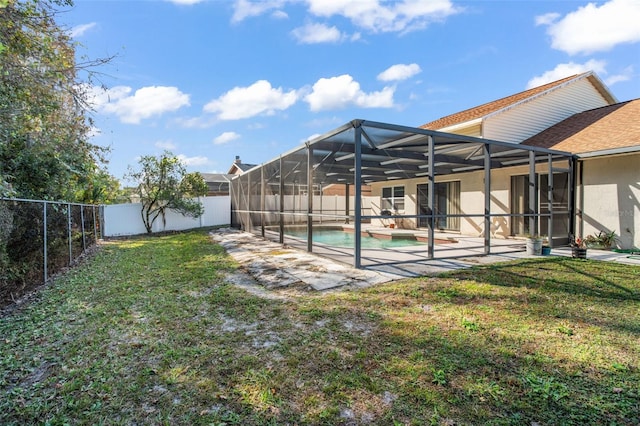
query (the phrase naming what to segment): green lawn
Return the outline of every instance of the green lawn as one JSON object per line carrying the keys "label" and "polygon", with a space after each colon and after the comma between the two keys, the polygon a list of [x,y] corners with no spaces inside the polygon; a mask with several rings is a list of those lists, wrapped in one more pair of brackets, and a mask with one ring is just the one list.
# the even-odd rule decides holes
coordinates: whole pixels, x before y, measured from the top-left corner
{"label": "green lawn", "polygon": [[413,279],[356,291],[286,293],[287,300],[263,299],[225,282],[225,275],[238,267],[203,231],[107,242],[96,256],[42,291],[36,299],[0,320],[0,424],[201,424],[205,425],[260,424],[502,424],[525,425],[585,424],[640,425],[640,272],[636,266],[546,257],[475,268],[434,278]]}

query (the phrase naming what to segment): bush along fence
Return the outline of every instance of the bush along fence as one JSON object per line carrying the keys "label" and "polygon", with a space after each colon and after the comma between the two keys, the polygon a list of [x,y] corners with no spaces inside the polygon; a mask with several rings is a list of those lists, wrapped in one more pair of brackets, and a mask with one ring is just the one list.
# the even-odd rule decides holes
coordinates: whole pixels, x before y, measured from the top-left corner
{"label": "bush along fence", "polygon": [[101,236],[101,206],[65,202],[57,202],[38,200],[0,198],[0,307],[9,304],[32,289],[45,282],[54,274],[64,268],[70,266],[89,248],[94,245]]}

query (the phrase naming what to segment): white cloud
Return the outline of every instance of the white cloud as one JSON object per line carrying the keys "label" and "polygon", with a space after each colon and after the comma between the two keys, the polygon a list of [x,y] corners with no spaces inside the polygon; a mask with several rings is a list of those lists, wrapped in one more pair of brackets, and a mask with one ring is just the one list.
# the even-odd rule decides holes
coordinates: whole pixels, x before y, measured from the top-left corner
{"label": "white cloud", "polygon": [[366,93],[361,90],[360,84],[349,75],[345,74],[337,77],[319,79],[312,87],[312,92],[307,95],[304,99],[309,105],[311,111],[317,111],[343,108],[349,105],[354,105],[364,108],[375,108],[390,107],[394,106],[393,97],[395,90],[393,87],[386,87],[377,92]]}
{"label": "white cloud", "polygon": [[241,137],[238,133],[231,131],[228,132],[224,132],[215,138],[214,138],[213,142],[215,145],[219,145],[228,143]]}
{"label": "white cloud", "polygon": [[91,23],[79,25],[72,28],[70,32],[70,36],[73,38],[79,37],[83,35],[89,30],[93,28],[97,25],[95,22],[91,22]]}
{"label": "white cloud", "polygon": [[236,0],[234,4],[234,13],[232,17],[232,22],[236,23],[242,21],[247,18],[261,15],[267,12],[273,11],[273,15],[276,17],[282,17],[282,15],[277,12],[285,5],[286,1],[284,0],[262,0],[254,2],[249,0]]}
{"label": "white cloud", "polygon": [[314,133],[307,137],[307,138],[300,140],[300,143],[305,143],[309,141],[311,141],[316,138],[322,136],[322,134],[318,133]]}
{"label": "white cloud", "polygon": [[289,17],[287,13],[281,10],[276,10],[270,15],[275,19],[288,19]]}
{"label": "white cloud", "polygon": [[540,15],[535,17],[535,24],[536,26],[545,25],[550,25],[557,21],[557,20],[561,15],[558,13],[546,13],[548,14]]}
{"label": "white cloud", "polygon": [[123,123],[138,124],[141,120],[176,110],[189,104],[189,95],[183,93],[175,87],[155,86],[144,87],[137,90],[131,96],[132,88],[125,86],[117,86],[110,89],[103,89],[95,86],[91,90],[94,97],[90,101],[98,112],[117,115]]}
{"label": "white cloud", "polygon": [[457,8],[448,0],[408,0],[389,2],[382,2],[378,0],[364,0],[360,1],[344,0],[307,0],[310,12],[316,16],[327,17],[339,15],[351,20],[352,24],[374,33],[381,32],[405,32],[426,27],[429,23],[441,21],[450,16],[458,13],[462,10]]}
{"label": "white cloud", "polygon": [[613,85],[619,82],[632,80],[634,70],[633,66],[629,66],[623,70],[620,74],[613,75],[605,79],[604,82],[609,86]]}
{"label": "white cloud", "polygon": [[293,36],[297,39],[299,43],[307,44],[326,43],[333,43],[341,41],[344,37],[342,33],[334,26],[330,27],[326,25],[318,23],[309,23],[302,27],[298,27],[291,32]]}
{"label": "white cloud", "polygon": [[202,166],[210,164],[210,160],[207,157],[201,156],[188,157],[183,154],[177,155],[177,157],[185,166]]}
{"label": "white cloud", "polygon": [[408,65],[406,64],[397,64],[390,67],[378,75],[377,79],[381,81],[395,81],[404,80],[414,76],[422,71],[418,64],[413,63]]}
{"label": "white cloud", "polygon": [[[308,11],[311,15],[327,18],[338,15],[349,19],[353,25],[367,30],[374,33],[381,32],[406,32],[426,27],[429,23],[441,21],[450,16],[461,12],[463,8],[455,7],[450,0],[406,0],[389,2],[384,0],[304,0],[308,7]],[[296,0],[236,0],[234,4],[234,13],[231,21],[236,23],[248,18],[262,15],[273,11],[272,15],[282,13],[281,9],[288,3],[296,3]],[[358,33],[356,39],[360,38]]]}
{"label": "white cloud", "polygon": [[169,2],[180,5],[191,5],[199,3],[205,0],[168,0]]}
{"label": "white cloud", "polygon": [[581,53],[587,54],[599,51],[607,51],[619,44],[640,42],[640,25],[638,21],[640,14],[640,2],[636,0],[612,0],[599,6],[594,3],[590,3],[568,14],[558,21],[555,19],[548,21],[549,14],[536,18],[536,22],[549,25],[547,32],[551,37],[551,47],[563,51],[571,55]]}
{"label": "white cloud", "polygon": [[261,114],[272,115],[278,110],[285,110],[292,106],[298,99],[298,93],[294,90],[285,93],[282,88],[273,88],[269,82],[265,80],[260,80],[247,87],[236,87],[232,89],[218,98],[206,104],[204,107],[205,112],[215,113],[220,120],[234,120],[253,117]]}
{"label": "white cloud", "polygon": [[542,75],[534,77],[527,83],[527,89],[539,86],[548,83],[577,74],[583,73],[589,71],[594,71],[600,74],[606,74],[606,61],[590,60],[583,64],[579,64],[571,62],[564,64],[559,64],[552,70],[544,72]]}
{"label": "white cloud", "polygon": [[165,150],[172,151],[176,149],[177,145],[174,143],[170,141],[157,141],[154,145],[158,148],[160,148]]}
{"label": "white cloud", "polygon": [[101,135],[102,131],[98,127],[94,126],[92,126],[89,129],[88,133],[87,131],[87,137],[89,138],[93,138],[98,136]]}

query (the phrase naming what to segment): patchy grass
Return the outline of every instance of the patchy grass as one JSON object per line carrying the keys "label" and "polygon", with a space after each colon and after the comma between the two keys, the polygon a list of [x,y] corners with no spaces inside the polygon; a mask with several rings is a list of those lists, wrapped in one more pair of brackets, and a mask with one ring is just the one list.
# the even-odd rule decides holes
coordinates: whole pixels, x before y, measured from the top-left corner
{"label": "patchy grass", "polygon": [[413,279],[357,291],[290,295],[286,301],[263,299],[225,282],[225,274],[237,267],[203,232],[109,242],[94,259],[47,287],[34,302],[0,320],[0,424],[8,424],[358,424],[638,424],[640,420],[640,275],[637,268],[618,264],[550,258],[485,266],[432,278]]}

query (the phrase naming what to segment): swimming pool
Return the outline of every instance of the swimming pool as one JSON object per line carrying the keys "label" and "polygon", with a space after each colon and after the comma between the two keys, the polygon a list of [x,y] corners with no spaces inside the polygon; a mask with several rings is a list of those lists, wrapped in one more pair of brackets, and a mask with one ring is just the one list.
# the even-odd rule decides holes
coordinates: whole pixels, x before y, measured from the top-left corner
{"label": "swimming pool", "polygon": [[[313,229],[313,242],[318,243],[325,244],[330,246],[346,248],[353,248],[355,243],[355,234],[351,232],[346,232],[339,229]],[[412,246],[426,245],[426,243],[420,242],[414,239],[382,239],[363,235],[361,238],[361,248],[392,248]],[[285,236],[291,236],[307,240],[307,230],[298,229],[285,231]]]}

